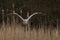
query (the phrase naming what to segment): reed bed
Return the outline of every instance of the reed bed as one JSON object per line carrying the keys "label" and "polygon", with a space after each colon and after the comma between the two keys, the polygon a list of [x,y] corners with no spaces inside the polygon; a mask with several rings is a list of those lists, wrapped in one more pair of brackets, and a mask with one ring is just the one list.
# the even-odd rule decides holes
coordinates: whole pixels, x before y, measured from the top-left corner
{"label": "reed bed", "polygon": [[60,38],[60,36],[56,29],[50,30],[52,29],[45,29],[45,33],[43,28],[37,30],[33,28],[33,30],[24,31],[24,27],[18,26],[19,25],[11,26],[11,27],[8,25],[4,26],[6,27],[1,27],[0,30],[0,40],[60,40],[59,36]]}

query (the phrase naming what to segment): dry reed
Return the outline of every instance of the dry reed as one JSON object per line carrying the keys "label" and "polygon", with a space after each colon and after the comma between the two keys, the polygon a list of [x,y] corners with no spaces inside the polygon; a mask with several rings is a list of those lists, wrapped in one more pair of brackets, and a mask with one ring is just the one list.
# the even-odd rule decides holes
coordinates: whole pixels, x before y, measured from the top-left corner
{"label": "dry reed", "polygon": [[1,27],[0,32],[0,40],[60,40],[59,36],[60,38],[60,35],[57,36],[57,30],[56,29],[52,30],[50,29],[46,30],[45,28],[45,33],[43,28],[42,28],[37,31],[36,29],[25,31],[24,32],[24,28],[16,25],[14,26],[9,27],[8,25],[5,27]]}

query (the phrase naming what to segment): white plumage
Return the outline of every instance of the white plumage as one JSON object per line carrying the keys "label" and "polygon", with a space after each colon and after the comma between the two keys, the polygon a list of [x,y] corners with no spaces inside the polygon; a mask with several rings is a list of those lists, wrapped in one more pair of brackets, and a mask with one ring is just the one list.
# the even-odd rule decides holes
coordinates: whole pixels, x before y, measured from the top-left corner
{"label": "white plumage", "polygon": [[26,19],[22,18],[19,14],[15,13],[11,13],[7,15],[14,14],[16,15],[23,20],[23,24],[27,24],[29,20],[30,19],[32,19],[30,18],[37,14],[43,14],[41,12],[37,13],[38,12],[34,13],[31,15]]}

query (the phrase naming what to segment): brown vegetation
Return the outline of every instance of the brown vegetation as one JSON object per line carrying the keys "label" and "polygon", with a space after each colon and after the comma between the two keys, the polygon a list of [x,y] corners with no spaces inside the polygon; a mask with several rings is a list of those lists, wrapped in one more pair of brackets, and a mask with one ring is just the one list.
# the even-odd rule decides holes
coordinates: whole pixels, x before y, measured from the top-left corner
{"label": "brown vegetation", "polygon": [[45,28],[45,33],[43,28],[42,28],[38,30],[33,29],[33,30],[24,31],[24,28],[16,25],[14,26],[9,27],[8,24],[6,27],[2,27],[0,30],[0,40],[60,40],[59,36],[60,38],[60,35],[58,35],[58,31],[55,29],[51,30],[51,29],[46,30]]}

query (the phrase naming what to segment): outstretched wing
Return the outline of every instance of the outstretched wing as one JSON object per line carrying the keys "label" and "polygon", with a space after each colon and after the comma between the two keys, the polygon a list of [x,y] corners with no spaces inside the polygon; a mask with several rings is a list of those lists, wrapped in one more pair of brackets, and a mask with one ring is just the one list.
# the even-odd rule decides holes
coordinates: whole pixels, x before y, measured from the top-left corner
{"label": "outstretched wing", "polygon": [[42,14],[42,12],[35,12],[37,13],[33,13],[33,14],[29,16],[27,20],[28,20],[33,16],[37,14]]}
{"label": "outstretched wing", "polygon": [[33,16],[39,13],[33,13],[33,14],[29,16],[27,20],[28,20]]}
{"label": "outstretched wing", "polygon": [[11,15],[12,14],[16,15],[24,21],[24,20],[19,14],[15,13],[11,13],[6,15]]}
{"label": "outstretched wing", "polygon": [[24,21],[24,20],[19,14],[15,13],[12,13],[16,15]]}

